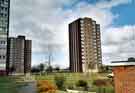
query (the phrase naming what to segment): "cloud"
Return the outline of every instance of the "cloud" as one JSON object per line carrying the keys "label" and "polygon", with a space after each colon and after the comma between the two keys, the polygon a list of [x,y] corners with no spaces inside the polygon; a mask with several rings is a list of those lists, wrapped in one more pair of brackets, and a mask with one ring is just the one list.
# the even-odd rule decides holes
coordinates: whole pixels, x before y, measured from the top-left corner
{"label": "cloud", "polygon": [[[123,34],[117,30],[121,29],[121,28],[112,28],[113,20],[118,18],[118,14],[114,15],[109,8],[117,6],[121,4],[124,4],[129,3],[128,0],[119,0],[115,0],[99,2],[95,5],[84,2],[78,2],[78,0],[12,0],[11,3],[10,31],[10,36],[22,35],[26,35],[28,39],[32,39],[33,43],[33,54],[36,55],[41,54],[45,55],[48,48],[48,45],[54,46],[53,49],[55,52],[57,57],[57,53],[59,54],[63,54],[63,58],[62,56],[59,60],[61,62],[55,61],[56,65],[57,63],[61,65],[65,64],[68,66],[69,62],[68,45],[68,24],[74,20],[80,17],[90,17],[97,21],[97,23],[101,24],[102,41],[103,45],[103,53],[105,50],[105,54],[104,52],[103,55],[107,55],[107,53],[114,54],[116,54],[109,51],[109,49],[113,49],[114,51],[112,52],[119,50],[113,44],[121,42],[125,39],[125,41],[128,37],[128,35],[123,33],[124,34],[124,38],[123,40],[123,36],[116,35],[116,34],[113,30],[117,31],[118,32],[122,35]],[[35,56],[33,58],[33,64],[35,64],[38,59],[38,58],[34,58]],[[70,8],[66,9],[64,8],[65,6]],[[117,39],[112,39],[114,38],[118,38],[118,42]],[[131,27],[127,27],[128,30]],[[105,56],[106,59],[109,56]],[[126,27],[122,29],[126,29]],[[42,57],[39,58],[41,60]]]}
{"label": "cloud", "polygon": [[131,0],[107,0],[109,1],[105,0],[100,0],[102,1],[98,3],[97,2],[96,7],[101,8],[110,8],[115,7],[119,5],[130,3],[133,1]]}
{"label": "cloud", "polygon": [[[135,25],[124,25],[126,26],[115,28],[116,27],[108,28],[106,32],[105,31],[103,35],[102,48],[103,54],[104,58],[103,56],[104,59],[103,59],[105,63],[108,63],[112,61],[123,60],[127,60],[127,58],[131,57],[135,57],[135,49],[134,51],[135,43]],[[108,61],[105,61],[106,60]]]}

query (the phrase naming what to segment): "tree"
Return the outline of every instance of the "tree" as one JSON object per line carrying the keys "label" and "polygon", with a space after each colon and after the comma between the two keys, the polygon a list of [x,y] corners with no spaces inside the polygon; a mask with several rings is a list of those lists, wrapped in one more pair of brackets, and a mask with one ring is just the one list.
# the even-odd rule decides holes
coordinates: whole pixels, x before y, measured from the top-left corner
{"label": "tree", "polygon": [[56,66],[55,69],[58,73],[60,71],[60,67],[58,66]]}
{"label": "tree", "polygon": [[131,57],[127,59],[129,60],[127,61],[132,62],[132,61],[135,62],[135,58]]}
{"label": "tree", "polygon": [[83,80],[80,80],[76,82],[76,86],[79,87],[85,88],[84,89],[86,92],[88,89],[88,83],[87,82]]}
{"label": "tree", "polygon": [[31,72],[34,73],[39,73],[40,71],[38,67],[32,67]]}
{"label": "tree", "polygon": [[53,71],[53,67],[52,66],[48,66],[46,70],[46,72],[52,72]]}
{"label": "tree", "polygon": [[87,82],[83,80],[80,80],[76,82],[76,86],[79,87],[87,87],[88,86]]}
{"label": "tree", "polygon": [[64,90],[65,88],[64,83],[65,85],[66,78],[63,76],[58,76],[58,75],[54,77],[55,83],[57,85],[58,89]]}
{"label": "tree", "polygon": [[39,68],[40,72],[43,72],[44,70],[44,64],[42,62],[40,65],[39,63]]}

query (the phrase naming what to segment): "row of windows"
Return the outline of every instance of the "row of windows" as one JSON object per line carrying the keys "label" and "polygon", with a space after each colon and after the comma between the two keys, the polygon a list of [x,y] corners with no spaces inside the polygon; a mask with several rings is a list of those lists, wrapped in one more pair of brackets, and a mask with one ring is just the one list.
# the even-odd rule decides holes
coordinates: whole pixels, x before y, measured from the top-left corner
{"label": "row of windows", "polygon": [[3,31],[1,32],[0,30],[0,38],[2,38],[7,37],[7,33]]}
{"label": "row of windows", "polygon": [[0,6],[5,8],[8,7],[8,3],[5,2],[1,3],[0,1]]}
{"label": "row of windows", "polygon": [[5,23],[1,24],[0,23],[0,27],[7,27],[7,24]]}
{"label": "row of windows", "polygon": [[6,41],[0,41],[0,44],[6,44]]}
{"label": "row of windows", "polygon": [[9,0],[0,0],[0,3],[8,3]]}
{"label": "row of windows", "polygon": [[3,10],[8,11],[8,4],[7,6],[3,4],[0,4],[1,8],[0,6],[0,10]]}
{"label": "row of windows", "polygon": [[0,16],[3,17],[7,17],[8,13],[4,11],[1,11],[0,9]]}
{"label": "row of windows", "polygon": [[7,25],[8,24],[7,20],[0,20],[0,25]]}
{"label": "row of windows", "polygon": [[6,50],[8,48],[4,47],[0,47],[0,50]]}
{"label": "row of windows", "polygon": [[0,59],[6,59],[6,56],[0,55]]}
{"label": "row of windows", "polygon": [[0,26],[0,32],[5,31],[3,32],[7,31],[7,28],[5,26]]}
{"label": "row of windows", "polygon": [[[92,21],[92,24],[95,25],[96,23],[96,21]],[[80,20],[80,23],[84,23],[84,20]]]}
{"label": "row of windows", "polygon": [[8,22],[8,17],[6,16],[1,16],[1,13],[0,15],[0,23],[7,22]]}

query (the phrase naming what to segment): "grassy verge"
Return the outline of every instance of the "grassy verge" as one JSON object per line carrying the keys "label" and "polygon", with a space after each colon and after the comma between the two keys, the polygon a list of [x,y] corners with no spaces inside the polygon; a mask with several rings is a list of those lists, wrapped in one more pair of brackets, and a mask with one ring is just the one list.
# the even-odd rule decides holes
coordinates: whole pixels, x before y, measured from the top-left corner
{"label": "grassy verge", "polygon": [[0,77],[0,93],[16,93],[16,84],[13,78],[12,77],[8,77],[4,76],[5,77]]}
{"label": "grassy verge", "polygon": [[101,79],[107,79],[106,74],[102,74],[94,73],[91,75],[92,74],[86,75],[83,73],[51,73],[53,74],[44,75],[40,75],[42,76],[38,75],[35,77],[37,81],[38,80],[48,80],[52,82],[54,82],[54,78],[57,74],[59,76],[60,75],[64,76],[66,79],[66,84],[70,83],[68,84],[74,84],[79,80],[84,80],[88,82],[90,84],[94,81],[92,80]]}
{"label": "grassy verge", "polygon": [[105,80],[103,79],[108,79],[106,76],[108,75],[105,73],[97,73],[87,74],[87,75],[83,73],[49,73],[51,74],[43,75],[39,75],[35,76],[36,80],[47,80],[53,83],[54,85],[55,83],[54,78],[56,75],[59,76],[64,76],[66,79],[65,85],[67,88],[70,87],[75,86],[76,82],[79,80],[84,80],[89,84],[87,85],[92,86],[91,89],[93,92],[102,93],[114,93],[113,90],[113,86],[111,85],[102,87],[98,87],[93,85],[93,82],[98,79]]}

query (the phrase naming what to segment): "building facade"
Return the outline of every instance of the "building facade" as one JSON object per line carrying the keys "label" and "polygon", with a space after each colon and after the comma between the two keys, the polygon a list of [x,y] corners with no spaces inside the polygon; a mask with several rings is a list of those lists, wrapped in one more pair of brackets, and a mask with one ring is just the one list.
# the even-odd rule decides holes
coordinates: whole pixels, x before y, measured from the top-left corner
{"label": "building facade", "polygon": [[95,23],[97,22],[95,21],[90,18],[80,18],[69,24],[69,47],[70,63],[70,70],[73,72],[88,72],[92,71],[94,72],[98,72],[102,62],[101,48],[100,31],[100,25]]}
{"label": "building facade", "polygon": [[26,41],[25,36],[18,36],[17,38],[11,37],[8,39],[8,45],[9,43],[8,50],[8,70],[11,74],[12,72],[21,74],[25,73],[29,73],[31,69],[31,48],[32,42],[31,40],[27,40]]}
{"label": "building facade", "polygon": [[113,76],[114,85],[115,93],[135,93],[135,60],[134,58],[130,58],[126,61],[116,61],[110,62],[112,63],[108,66],[112,66],[113,70],[114,78]]}
{"label": "building facade", "polygon": [[9,14],[10,4],[10,0],[0,0],[0,73],[6,72],[6,68],[7,56],[7,41],[9,30]]}

